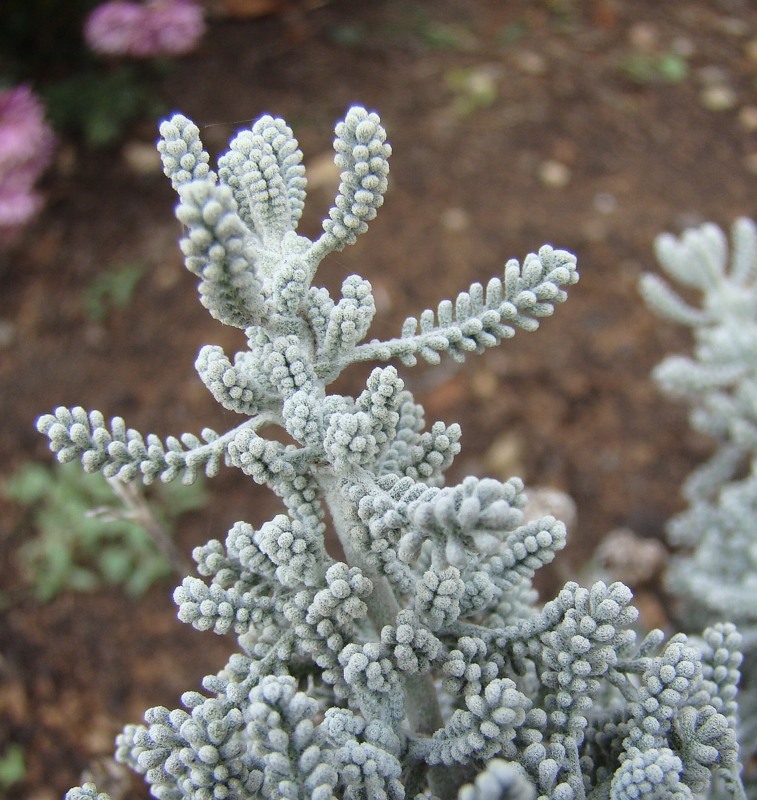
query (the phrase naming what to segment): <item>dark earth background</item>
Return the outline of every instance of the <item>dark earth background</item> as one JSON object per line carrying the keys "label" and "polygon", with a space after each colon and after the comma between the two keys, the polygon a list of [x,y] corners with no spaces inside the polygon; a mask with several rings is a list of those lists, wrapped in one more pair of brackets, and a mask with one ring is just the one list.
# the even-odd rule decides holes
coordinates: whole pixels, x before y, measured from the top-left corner
{"label": "dark earth background", "polygon": [[[378,217],[356,245],[326,259],[315,281],[335,290],[352,271],[372,281],[380,310],[370,336],[398,336],[403,319],[500,272],[507,258],[521,258],[546,242],[577,253],[582,278],[565,305],[535,333],[524,333],[460,367],[452,363],[400,371],[433,420],[462,423],[464,448],[449,477],[520,474],[528,485],[554,487],[571,495],[578,508],[568,547],[540,580],[545,597],[568,578],[583,578],[595,548],[611,530],[626,525],[641,537],[662,538],[665,520],[680,508],[682,479],[710,453],[710,443],[688,430],[685,408],[659,396],[648,374],[664,354],[689,350],[688,333],[653,317],[636,290],[641,273],[654,268],[653,237],[711,220],[727,227],[738,215],[752,215],[757,165],[757,6],[746,0],[659,2],[655,0],[514,0],[334,3],[283,6],[266,16],[217,14],[197,51],[178,61],[157,87],[167,106],[196,120],[214,158],[238,129],[265,112],[283,116],[295,131],[312,174],[302,233],[317,236],[337,185],[330,163],[333,126],[355,102],[379,111],[394,149],[388,195]],[[69,141],[46,180],[47,208],[0,263],[1,465],[4,476],[31,459],[51,460],[34,420],[58,405],[80,405],[125,417],[128,425],[163,436],[235,425],[239,417],[216,406],[192,366],[200,345],[214,342],[232,352],[244,346],[241,335],[214,322],[197,302],[195,280],[181,265],[172,189],[163,175],[143,162],[158,124],[153,120],[130,131],[124,145],[96,152]],[[114,735],[151,705],[177,706],[179,695],[222,666],[234,643],[178,623],[170,595],[179,578],[161,582],[137,600],[117,589],[62,594],[46,605],[35,601],[23,584],[16,553],[34,532],[24,511],[6,502],[0,508],[0,574],[4,603],[0,616],[0,754],[11,742],[23,746],[27,779],[7,791],[8,799],[51,800],[92,774],[121,797],[144,796],[109,763]],[[182,553],[225,532],[238,518],[259,525],[278,509],[276,501],[242,475],[226,470],[208,485],[211,498],[203,510],[184,517],[177,536]],[[130,303],[94,323],[84,311],[84,290],[101,272],[132,261],[147,268]],[[666,624],[671,612],[665,593],[655,584],[638,589],[646,625]],[[338,390],[358,392],[368,367],[352,371]]]}

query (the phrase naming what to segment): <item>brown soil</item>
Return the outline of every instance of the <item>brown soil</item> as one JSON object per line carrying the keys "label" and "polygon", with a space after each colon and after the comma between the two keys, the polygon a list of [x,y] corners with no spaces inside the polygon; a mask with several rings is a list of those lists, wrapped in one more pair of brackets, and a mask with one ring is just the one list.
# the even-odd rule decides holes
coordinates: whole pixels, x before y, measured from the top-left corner
{"label": "brown soil", "polygon": [[[655,234],[711,219],[726,226],[738,215],[751,215],[757,164],[757,8],[746,0],[692,1],[680,4],[611,0],[508,0],[358,3],[338,1],[261,19],[216,18],[199,50],[179,63],[160,89],[169,104],[197,121],[213,154],[245,122],[267,111],[287,118],[316,174],[302,227],[313,236],[333,197],[333,177],[323,168],[334,122],[355,102],[379,110],[394,148],[390,192],[378,218],[357,245],[325,261],[318,279],[334,290],[351,271],[370,279],[377,291],[380,313],[371,335],[396,336],[403,319],[501,271],[503,263],[549,242],[578,254],[582,280],[553,320],[464,365],[401,371],[427,410],[427,420],[461,421],[464,447],[450,480],[469,474],[521,474],[528,484],[561,488],[575,499],[579,513],[569,546],[542,584],[546,591],[581,570],[604,535],[622,525],[644,536],[661,537],[665,520],[680,507],[679,484],[708,451],[708,443],[688,431],[684,409],[661,398],[649,378],[650,368],[668,352],[689,348],[687,334],[655,319],[636,291],[640,274],[654,267],[652,243]],[[81,405],[124,416],[130,426],[162,435],[232,426],[235,416],[218,408],[193,371],[194,355],[205,342],[239,349],[242,337],[212,321],[196,300],[195,280],[181,268],[171,188],[161,174],[137,175],[118,151],[94,153],[72,148],[48,181],[49,206],[0,266],[1,394],[0,462],[6,475],[28,459],[50,459],[33,420],[58,405]],[[222,666],[234,642],[194,631],[176,621],[169,580],[134,601],[116,589],[87,594],[66,593],[41,606],[24,589],[15,552],[33,532],[23,512],[6,504],[0,511],[0,573],[6,605],[0,623],[0,755],[11,741],[24,748],[28,776],[7,797],[52,800],[80,781],[85,770],[106,769],[115,733],[153,704],[175,707],[180,693]],[[205,510],[185,519],[178,538],[182,551],[224,533],[237,518],[260,524],[277,507],[273,499],[228,469],[209,486],[213,497]],[[98,274],[130,261],[148,268],[131,303],[95,324],[84,313],[84,290]],[[690,73],[678,82],[630,79],[628,57],[683,53]],[[343,385],[353,391],[366,376],[358,368]]]}

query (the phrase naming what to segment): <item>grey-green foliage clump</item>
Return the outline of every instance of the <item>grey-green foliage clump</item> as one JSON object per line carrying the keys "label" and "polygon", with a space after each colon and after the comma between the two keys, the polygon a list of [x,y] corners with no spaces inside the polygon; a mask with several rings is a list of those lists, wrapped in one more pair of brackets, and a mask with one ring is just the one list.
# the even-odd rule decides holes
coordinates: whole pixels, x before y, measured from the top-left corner
{"label": "grey-green foliage clump", "polygon": [[[539,798],[543,800],[689,798],[706,792],[714,776],[733,797],[742,797],[735,735],[738,635],[727,626],[710,627],[700,645],[655,631],[637,643],[631,592],[621,583],[583,588],[569,581],[554,599],[539,607],[530,579],[565,545],[565,526],[550,515],[525,523],[523,482],[470,478],[445,488],[442,477],[460,449],[460,426],[436,422],[430,426],[394,366],[376,366],[357,398],[328,393],[327,387],[350,363],[461,359],[510,339],[516,329],[534,330],[577,280],[574,255],[548,247],[505,265],[504,273],[406,321],[399,336],[387,341],[365,340],[375,308],[369,281],[348,276],[338,299],[311,283],[320,260],[363,233],[384,201],[390,149],[377,114],[353,107],[337,126],[334,147],[342,181],[334,204],[315,242],[295,233],[306,193],[302,154],[285,121],[265,116],[235,138],[213,173],[196,126],[180,115],[161,126],[163,164],[178,193],[186,266],[200,278],[200,299],[216,319],[245,330],[249,348],[229,358],[218,346],[202,348],[196,367],[215,400],[242,417],[234,429],[160,440],[79,408],[60,409],[38,421],[57,456],[126,480],[193,480],[202,470],[212,476],[222,462],[238,468],[280,496],[284,511],[257,529],[243,521],[194,552],[201,578],[188,576],[174,594],[181,619],[199,629],[237,636],[240,650],[219,673],[182,697],[183,709],[154,708],[117,738],[117,757],[144,775],[159,800],[254,798],[297,798],[361,800]],[[340,540],[344,561],[326,552],[323,539],[329,521]],[[270,424],[283,428],[296,443],[286,444],[260,434]],[[69,800],[99,797],[94,785],[71,790]]]}
{"label": "grey-green foliage clump", "polygon": [[[105,585],[120,585],[131,595],[141,595],[156,581],[171,574],[172,564],[168,554],[156,546],[156,542],[130,508],[118,502],[112,486],[99,474],[85,474],[73,463],[56,465],[55,470],[39,464],[30,463],[23,466],[9,477],[0,488],[5,497],[28,508],[34,534],[20,549],[21,567],[37,598],[46,602],[65,590],[86,591]],[[203,485],[199,482],[190,487],[179,484],[159,484],[143,507],[149,510],[152,520],[166,535],[181,514],[199,507],[205,502]]]}
{"label": "grey-green foliage clump", "polygon": [[668,234],[657,238],[657,257],[670,278],[701,295],[700,306],[684,301],[660,276],[645,275],[641,289],[650,306],[664,317],[690,327],[695,341],[694,356],[669,356],[655,369],[654,376],[664,392],[688,404],[692,426],[716,441],[715,455],[691,474],[683,488],[689,507],[671,520],[667,530],[670,542],[684,550],[670,565],[669,587],[685,599],[685,614],[694,625],[706,624],[715,619],[728,619],[737,624],[744,638],[745,660],[741,705],[742,721],[740,740],[747,753],[757,753],[757,532],[755,525],[757,502],[757,224],[743,217],[733,224],[730,253],[725,233],[713,223],[686,231],[679,239]]}

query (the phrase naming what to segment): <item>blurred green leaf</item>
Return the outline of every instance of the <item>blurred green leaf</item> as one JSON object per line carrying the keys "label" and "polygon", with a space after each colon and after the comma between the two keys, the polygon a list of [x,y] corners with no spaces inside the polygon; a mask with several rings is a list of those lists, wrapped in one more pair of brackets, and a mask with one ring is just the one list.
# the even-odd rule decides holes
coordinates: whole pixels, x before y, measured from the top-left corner
{"label": "blurred green leaf", "polygon": [[122,138],[129,123],[141,118],[158,116],[165,110],[139,68],[130,65],[108,72],[101,69],[80,72],[43,86],[41,92],[47,106],[48,118],[56,129],[83,138],[88,146],[97,147],[110,145]]}
{"label": "blurred green leaf", "polygon": [[403,9],[404,13],[395,17],[391,23],[383,27],[383,33],[391,37],[392,44],[405,40],[408,45],[411,41],[416,48],[419,43],[427,49],[474,51],[478,45],[474,32],[463,22],[451,22],[439,20],[426,7],[417,4],[407,4]]}
{"label": "blurred green leaf", "polygon": [[688,77],[689,67],[684,57],[674,53],[635,53],[622,58],[619,64],[621,70],[626,77],[639,84],[664,83],[680,83]]}
{"label": "blurred green leaf", "polygon": [[126,264],[102,273],[95,278],[85,290],[84,295],[86,314],[91,321],[103,321],[111,310],[121,309],[127,306],[133,297],[137,285],[143,274],[144,270],[142,266],[137,264]]}
{"label": "blurred green leaf", "polygon": [[30,505],[45,496],[49,485],[49,469],[41,464],[29,463],[18,470],[5,482],[4,493],[7,498],[23,505]]}
{"label": "blurred green leaf", "polygon": [[22,781],[26,774],[26,768],[23,749],[19,744],[10,743],[0,756],[0,788],[6,789]]}
{"label": "blurred green leaf", "polygon": [[[100,473],[88,474],[83,472],[80,464],[74,462],[49,468],[34,463],[23,466],[2,483],[3,495],[29,509],[30,520],[37,533],[19,549],[22,566],[38,600],[48,601],[64,590],[88,591],[103,585],[121,585],[129,594],[140,595],[154,582],[170,574],[171,568],[167,560],[157,549],[148,532],[128,516],[129,512],[116,497],[109,483]],[[202,480],[188,487],[178,482],[151,487],[146,497],[155,518],[168,531],[180,515],[203,506],[207,497]]]}
{"label": "blurred green leaf", "polygon": [[487,67],[474,67],[470,68],[449,69],[444,76],[446,84],[454,92],[453,109],[457,116],[462,117],[468,116],[479,109],[489,107],[496,101],[498,94],[496,78]]}

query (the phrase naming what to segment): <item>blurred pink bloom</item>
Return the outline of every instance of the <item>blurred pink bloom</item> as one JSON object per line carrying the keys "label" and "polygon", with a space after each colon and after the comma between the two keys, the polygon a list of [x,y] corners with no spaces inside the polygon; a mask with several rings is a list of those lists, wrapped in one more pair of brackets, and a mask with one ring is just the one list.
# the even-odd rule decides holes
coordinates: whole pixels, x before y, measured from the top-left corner
{"label": "blurred pink bloom", "polygon": [[52,131],[44,120],[44,107],[28,86],[21,86],[0,92],[0,246],[10,240],[20,228],[38,212],[42,204],[42,197],[33,191],[34,184],[51,160],[55,141]]}
{"label": "blurred pink bloom", "polygon": [[54,135],[45,121],[44,107],[28,86],[19,86],[13,89],[0,91],[0,177],[4,177],[8,169],[23,167],[34,171],[33,181],[50,162],[54,146]]}
{"label": "blurred pink bloom", "polygon": [[108,55],[122,55],[141,58],[169,55],[180,55],[193,50],[205,29],[202,7],[192,0],[147,0],[143,4],[129,0],[109,0],[95,9],[85,23],[85,38],[89,46],[96,52]]}
{"label": "blurred pink bloom", "polygon": [[94,51],[106,54],[132,54],[134,45],[132,41],[139,37],[139,31],[145,14],[144,7],[136,3],[123,0],[112,0],[97,7],[89,16],[86,21],[84,31],[85,38],[88,44]]}
{"label": "blurred pink bloom", "polygon": [[188,0],[154,0],[150,3],[151,13],[151,23],[161,53],[176,55],[187,52],[193,48],[205,30],[202,10],[199,5]]}
{"label": "blurred pink bloom", "polygon": [[39,211],[42,205],[42,196],[28,189],[20,189],[8,193],[4,191],[0,194],[0,238],[4,232],[7,236],[19,229]]}

